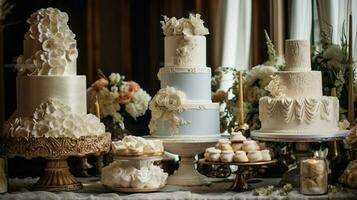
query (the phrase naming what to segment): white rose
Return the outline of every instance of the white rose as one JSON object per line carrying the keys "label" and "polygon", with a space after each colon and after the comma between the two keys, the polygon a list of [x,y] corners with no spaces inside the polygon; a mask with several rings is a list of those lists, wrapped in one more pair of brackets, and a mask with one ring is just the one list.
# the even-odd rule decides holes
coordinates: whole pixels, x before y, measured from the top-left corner
{"label": "white rose", "polygon": [[111,73],[109,77],[109,79],[112,84],[116,84],[120,81],[121,77],[119,73]]}
{"label": "white rose", "polygon": [[165,97],[164,102],[165,107],[169,110],[174,111],[178,111],[182,106],[182,102],[183,104],[181,97],[179,95],[175,94],[171,94],[171,95]]}

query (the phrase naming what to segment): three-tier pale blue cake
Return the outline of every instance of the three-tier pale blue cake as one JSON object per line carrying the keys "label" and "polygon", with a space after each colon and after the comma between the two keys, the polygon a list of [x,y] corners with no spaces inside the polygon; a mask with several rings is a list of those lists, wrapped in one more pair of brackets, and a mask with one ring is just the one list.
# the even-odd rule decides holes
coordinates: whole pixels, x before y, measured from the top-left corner
{"label": "three-tier pale blue cake", "polygon": [[178,19],[164,17],[164,21],[161,22],[165,38],[165,60],[164,67],[159,70],[158,77],[161,83],[161,88],[155,96],[150,104],[150,108],[152,112],[152,118],[149,125],[150,133],[154,136],[164,137],[164,136],[203,137],[210,137],[219,135],[219,104],[211,102],[211,69],[206,66],[206,38],[204,35],[208,35],[208,30],[204,27],[203,22],[198,15],[190,15],[190,17]]}

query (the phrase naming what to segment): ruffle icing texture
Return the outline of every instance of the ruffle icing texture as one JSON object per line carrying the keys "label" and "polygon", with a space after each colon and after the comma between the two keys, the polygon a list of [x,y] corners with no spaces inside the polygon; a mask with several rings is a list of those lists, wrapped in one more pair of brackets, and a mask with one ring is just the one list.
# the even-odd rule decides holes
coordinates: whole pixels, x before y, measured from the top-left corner
{"label": "ruffle icing texture", "polygon": [[338,108],[338,102],[337,98],[329,97],[321,97],[321,99],[300,97],[296,99],[292,98],[279,98],[263,97],[260,101],[260,107],[261,111],[260,120],[264,121],[264,120],[269,118],[273,118],[278,115],[281,115],[286,123],[294,122],[295,121],[299,123],[311,124],[314,120],[319,119],[329,121],[333,120],[338,119],[338,112],[331,112],[334,108]]}
{"label": "ruffle icing texture", "polygon": [[9,132],[10,136],[15,137],[62,137],[79,138],[83,136],[99,136],[105,134],[105,128],[104,124],[100,122],[99,118],[91,114],[84,114],[82,115],[73,113],[70,107],[65,105],[59,101],[55,99],[51,99],[46,102],[42,103],[36,110],[31,118],[16,118],[14,122],[11,125]]}
{"label": "ruffle icing texture", "polygon": [[46,9],[41,9],[31,15],[31,16],[26,22],[31,25],[29,31],[25,34],[24,49],[24,55],[20,55],[17,60],[17,67],[20,74],[39,75],[76,75],[76,60],[78,56],[78,51],[76,45],[75,35],[69,28],[68,23],[68,15],[55,8],[48,8]]}

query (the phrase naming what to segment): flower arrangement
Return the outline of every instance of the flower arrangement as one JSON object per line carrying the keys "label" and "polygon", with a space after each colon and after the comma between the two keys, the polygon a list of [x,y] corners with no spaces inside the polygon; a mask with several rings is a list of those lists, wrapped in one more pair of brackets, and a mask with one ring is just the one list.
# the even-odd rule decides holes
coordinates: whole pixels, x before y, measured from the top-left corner
{"label": "flower arrangement", "polygon": [[208,28],[204,27],[204,22],[200,17],[202,16],[199,14],[191,14],[190,13],[189,18],[184,18],[176,19],[175,17],[169,18],[167,16],[163,16],[164,20],[159,22],[163,25],[162,26],[163,32],[165,36],[169,36],[184,35],[188,36],[193,35],[205,35],[209,34]]}
{"label": "flower arrangement", "polygon": [[340,105],[343,109],[346,109],[348,104],[348,93],[347,95],[348,75],[347,64],[348,62],[347,41],[345,33],[345,29],[343,26],[342,30],[341,45],[332,44],[329,34],[322,32],[321,35],[321,39],[320,43],[313,45],[312,50],[312,60],[311,66],[313,70],[321,71],[322,77],[323,91],[325,95],[331,95],[332,88],[336,88],[336,95],[339,99]]}
{"label": "flower arrangement", "polygon": [[[273,78],[272,75],[276,72],[282,69],[285,64],[284,58],[277,56],[274,46],[266,32],[265,31],[268,50],[269,58],[264,64],[255,66],[250,70],[243,73],[244,99],[244,110],[246,122],[252,130],[260,128],[260,123],[258,113],[259,99],[264,96],[267,96],[270,92],[265,89]],[[212,98],[214,102],[218,102],[225,108],[220,112],[221,124],[221,132],[230,131],[235,127],[235,123],[237,120],[237,114],[238,108],[237,104],[238,100],[238,87],[239,83],[238,76],[238,72],[236,69],[228,68],[218,68],[215,72],[215,74],[212,79]],[[229,74],[233,75],[234,81],[230,88],[226,91],[220,90],[219,87],[220,82],[224,74]],[[281,92],[281,87],[277,92]],[[268,88],[273,86],[272,84]]]}
{"label": "flower arrangement", "polygon": [[150,95],[146,91],[141,88],[139,84],[133,81],[125,81],[125,77],[117,73],[110,74],[109,78],[106,78],[104,74],[99,70],[101,78],[94,82],[91,87],[87,89],[88,107],[90,113],[96,113],[97,111],[96,103],[100,104],[99,105],[100,111],[100,118],[103,119],[108,117],[112,117],[112,122],[119,125],[122,128],[124,128],[124,117],[128,116],[135,119],[145,114],[151,99]]}
{"label": "flower arrangement", "polygon": [[169,130],[172,135],[178,132],[179,126],[189,123],[179,116],[180,112],[181,113],[185,110],[183,106],[186,99],[185,93],[172,87],[167,86],[167,87],[160,89],[158,93],[154,97],[150,103],[150,109],[152,113],[152,118],[149,124],[150,132],[152,134],[156,133],[157,127],[157,123],[159,119],[166,121],[168,121],[170,125]]}

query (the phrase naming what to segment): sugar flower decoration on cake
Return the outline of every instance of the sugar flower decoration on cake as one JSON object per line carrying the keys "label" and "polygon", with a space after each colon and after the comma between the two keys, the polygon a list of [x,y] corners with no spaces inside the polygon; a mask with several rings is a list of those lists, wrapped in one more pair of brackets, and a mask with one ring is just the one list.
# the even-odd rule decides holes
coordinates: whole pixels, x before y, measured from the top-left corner
{"label": "sugar flower decoration on cake", "polygon": [[99,69],[99,74],[101,78],[94,82],[91,86],[87,91],[88,103],[88,109],[90,113],[96,113],[96,101],[99,105],[100,111],[100,116],[104,121],[108,121],[105,119],[111,118],[110,123],[118,124],[122,128],[124,128],[124,117],[131,117],[136,120],[138,117],[143,116],[148,108],[151,97],[146,91],[141,88],[139,84],[133,81],[125,81],[125,77],[117,73],[111,73],[108,79]]}
{"label": "sugar flower decoration on cake", "polygon": [[150,103],[149,107],[152,113],[152,118],[149,124],[150,133],[154,134],[156,132],[158,120],[168,121],[170,125],[169,130],[171,134],[178,133],[179,126],[189,123],[179,116],[180,112],[181,113],[185,110],[183,105],[186,100],[186,96],[184,92],[176,89],[177,88],[166,86],[168,87],[160,89],[158,93],[154,97]]}
{"label": "sugar flower decoration on cake", "polygon": [[11,128],[9,130],[10,137],[65,137],[78,138],[82,136],[97,136],[105,133],[105,129],[104,124],[100,122],[99,118],[91,114],[82,115],[76,114],[72,112],[70,107],[66,105],[55,99],[49,99],[48,101],[43,103],[36,108],[36,110],[31,118],[16,118],[14,122],[11,124]]}
{"label": "sugar flower decoration on cake", "polygon": [[202,16],[199,14],[191,14],[190,13],[189,18],[184,18],[176,19],[175,17],[169,18],[167,16],[163,16],[164,20],[160,22],[162,25],[163,32],[165,36],[169,36],[184,35],[188,36],[195,35],[205,35],[209,34],[209,33],[208,29],[204,26],[204,22],[200,17]]}
{"label": "sugar flower decoration on cake", "polygon": [[276,75],[274,75],[273,74],[272,79],[269,83],[265,88],[265,90],[269,91],[272,96],[275,97],[285,97],[285,95],[284,91],[286,91],[286,86],[284,86],[281,82],[280,76]]}
{"label": "sugar flower decoration on cake", "polygon": [[[18,57],[17,62],[17,67],[20,74],[43,75],[63,75],[72,73],[73,69],[69,69],[70,64],[75,65],[75,62],[78,56],[78,52],[76,46],[75,34],[70,30],[67,24],[68,20],[68,14],[55,8],[48,8],[46,9],[41,9],[31,15],[27,22],[30,26],[29,30],[25,35],[25,54]],[[33,52],[28,52],[30,50]]]}

